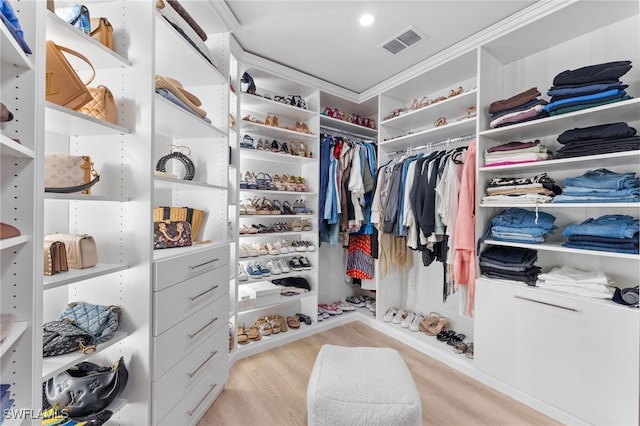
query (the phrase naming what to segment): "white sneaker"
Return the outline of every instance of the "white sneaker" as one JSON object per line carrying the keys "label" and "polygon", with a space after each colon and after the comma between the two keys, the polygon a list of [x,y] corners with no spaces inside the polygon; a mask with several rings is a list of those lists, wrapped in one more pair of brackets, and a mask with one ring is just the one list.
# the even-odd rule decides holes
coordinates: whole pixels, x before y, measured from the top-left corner
{"label": "white sneaker", "polygon": [[279,251],[280,247],[278,243],[277,242],[275,243],[267,242],[266,245],[267,250],[269,255],[279,255]]}
{"label": "white sneaker", "polygon": [[288,244],[287,240],[279,240],[278,243],[280,245],[279,249],[279,253],[282,254],[287,254],[289,253]]}
{"label": "white sneaker", "polygon": [[401,309],[394,317],[392,321],[392,323],[396,324],[400,324],[409,314],[408,312],[403,309]]}
{"label": "white sneaker", "polygon": [[420,323],[425,319],[423,315],[419,314],[416,314],[414,319],[409,326],[409,330],[414,332],[418,332]]}
{"label": "white sneaker", "polygon": [[344,301],[340,300],[333,303],[333,304],[337,306],[344,311],[355,311],[355,307],[349,304]]}
{"label": "white sneaker", "polygon": [[249,277],[241,263],[238,264],[239,268],[237,278],[238,281],[241,282],[248,281]]}
{"label": "white sneaker", "polygon": [[392,322],[393,319],[398,312],[399,312],[397,308],[390,308],[384,316],[383,319],[384,322]]}
{"label": "white sneaker", "polygon": [[400,324],[402,328],[408,328],[413,321],[415,320],[416,314],[412,312],[412,313],[408,315],[402,320]]}
{"label": "white sneaker", "polygon": [[272,274],[277,275],[281,274],[282,272],[281,268],[278,266],[277,262],[272,261],[274,260],[270,260],[266,262],[266,267],[270,270]]}
{"label": "white sneaker", "polygon": [[277,262],[277,264],[280,268],[283,274],[284,273],[288,273],[291,271],[290,269],[284,261],[280,259],[278,259]]}

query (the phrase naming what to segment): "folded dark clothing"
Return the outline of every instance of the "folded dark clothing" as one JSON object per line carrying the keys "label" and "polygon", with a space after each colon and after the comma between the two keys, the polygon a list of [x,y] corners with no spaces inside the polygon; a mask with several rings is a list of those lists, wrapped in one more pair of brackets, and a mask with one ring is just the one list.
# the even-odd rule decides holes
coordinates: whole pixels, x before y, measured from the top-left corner
{"label": "folded dark clothing", "polygon": [[621,80],[615,79],[611,79],[609,80],[603,80],[590,82],[571,84],[565,84],[558,86],[551,86],[549,90],[554,90],[572,88],[579,88],[591,86],[596,84],[611,85],[622,84]]}
{"label": "folded dark clothing", "polygon": [[572,70],[565,70],[554,77],[553,82],[554,87],[566,84],[573,84],[595,82],[605,80],[616,80],[628,72],[632,68],[631,61],[627,60],[615,61],[591,65],[586,66]]}
{"label": "folded dark clothing", "polygon": [[[601,92],[611,90],[623,90],[630,86],[627,84],[620,84],[616,86],[610,86],[605,89],[599,89],[585,92],[581,92],[569,93],[565,95],[558,95],[552,96],[549,100],[550,103],[564,99],[569,99],[578,96],[583,96],[594,95]],[[601,84],[596,86],[602,86]]]}
{"label": "folded dark clothing", "polygon": [[613,89],[623,89],[628,87],[628,85],[624,84],[620,81],[615,81],[611,83],[594,83],[582,85],[578,87],[565,87],[567,86],[552,87],[547,91],[547,95],[550,96],[552,101],[556,98],[570,97],[571,96],[591,94]]}
{"label": "folded dark clothing", "polygon": [[495,128],[505,127],[508,126],[525,122],[536,120],[547,117],[550,114],[543,110],[539,114],[523,119],[517,121],[503,122],[496,125]]}
{"label": "folded dark clothing", "polygon": [[513,141],[495,146],[488,148],[487,152],[491,153],[492,152],[500,152],[517,150],[531,147],[536,146],[540,144],[539,139],[534,141],[526,142],[517,141]]}
{"label": "folded dark clothing", "polygon": [[490,104],[488,112],[491,114],[504,110],[522,105],[528,102],[537,98],[541,94],[536,87],[532,87],[509,98],[501,100],[495,101]]}
{"label": "folded dark clothing", "polygon": [[532,272],[529,274],[510,273],[503,271],[498,271],[487,269],[481,269],[481,273],[485,275],[490,278],[505,279],[514,281],[525,282],[527,285],[534,286],[537,280],[537,277],[540,272],[540,268],[536,267],[536,271]]}
{"label": "folded dark clothing", "polygon": [[534,266],[535,260],[533,260],[520,264],[505,264],[494,261],[487,259],[480,258],[479,265],[482,267],[494,268],[495,269],[516,272],[522,272]]}
{"label": "folded dark clothing", "polygon": [[594,155],[599,155],[604,154],[624,152],[631,151],[640,150],[640,142],[635,144],[631,144],[616,146],[609,146],[595,147],[587,149],[582,149],[557,151],[554,156],[556,159],[576,157]]}
{"label": "folded dark clothing", "polygon": [[599,248],[605,250],[616,250],[621,249],[634,251],[638,251],[639,244],[630,242],[628,243],[611,243],[583,241],[578,242],[571,240],[567,241],[575,246],[587,246],[595,248]]}
{"label": "folded dark clothing", "polygon": [[576,105],[572,105],[552,110],[546,113],[550,116],[554,116],[568,113],[582,110],[595,107],[614,103],[628,100],[633,98],[628,95],[624,95],[624,96],[602,101],[591,103]]}
{"label": "folded dark clothing", "polygon": [[[558,153],[567,152],[599,150],[615,149],[620,148],[633,148],[640,145],[640,136],[632,136],[627,138],[613,139],[601,139],[590,141],[577,141],[566,143],[563,147],[556,151],[556,159]],[[614,152],[620,152],[619,150]]]}
{"label": "folded dark clothing", "polygon": [[619,138],[633,136],[636,134],[636,129],[623,122],[616,122],[605,124],[581,128],[576,128],[565,131],[558,136],[557,141],[562,144],[572,141],[597,139],[606,138]]}
{"label": "folded dark clothing", "polygon": [[537,260],[537,250],[531,250],[533,249],[515,247],[499,246],[491,246],[482,252],[481,257],[505,263],[520,264],[531,260],[532,259]]}
{"label": "folded dark clothing", "polygon": [[588,250],[599,251],[603,251],[620,253],[631,254],[640,254],[640,248],[637,246],[634,248],[605,247],[598,245],[594,245],[587,243],[582,242],[580,243],[573,243],[568,241],[562,244],[562,246],[571,248]]}
{"label": "folded dark clothing", "polygon": [[541,104],[545,104],[548,102],[544,100],[536,98],[521,105],[518,105],[514,107],[497,111],[491,115],[491,121],[502,116],[513,112],[522,111],[526,110],[534,106]]}
{"label": "folded dark clothing", "polygon": [[616,100],[620,100],[628,96],[624,90],[620,91],[613,90],[610,95],[603,96],[593,95],[588,95],[595,97],[591,99],[585,99],[589,97],[571,97],[546,105],[544,109],[550,113],[553,111],[563,108],[582,105],[588,105],[592,107],[595,104],[602,104],[600,103]]}
{"label": "folded dark clothing", "polygon": [[633,243],[638,244],[640,241],[639,235],[637,234],[632,238],[618,238],[601,236],[587,235],[581,235],[572,235],[568,237],[568,240],[573,242],[584,241],[596,242],[609,243]]}
{"label": "folded dark clothing", "polygon": [[640,140],[640,134],[635,136],[617,137],[610,137],[579,140],[570,141],[563,144],[563,146],[559,149],[567,149],[570,147],[575,147],[582,146],[586,147],[593,146],[600,146],[612,144],[632,143]]}

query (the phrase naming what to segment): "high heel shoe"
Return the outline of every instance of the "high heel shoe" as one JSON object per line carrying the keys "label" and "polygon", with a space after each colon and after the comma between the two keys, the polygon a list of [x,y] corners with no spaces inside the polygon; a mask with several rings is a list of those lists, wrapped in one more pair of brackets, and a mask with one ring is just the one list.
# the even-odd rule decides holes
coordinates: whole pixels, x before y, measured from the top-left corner
{"label": "high heel shoe", "polygon": [[273,116],[271,119],[271,126],[275,127],[279,127],[278,121],[278,117],[277,116]]}
{"label": "high heel shoe", "polygon": [[268,113],[265,119],[264,124],[268,126],[272,126],[272,120],[270,115]]}
{"label": "high heel shoe", "polygon": [[445,317],[440,317],[437,323],[435,323],[428,327],[426,331],[426,334],[432,336],[437,336],[442,330],[447,328],[448,326],[448,321]]}

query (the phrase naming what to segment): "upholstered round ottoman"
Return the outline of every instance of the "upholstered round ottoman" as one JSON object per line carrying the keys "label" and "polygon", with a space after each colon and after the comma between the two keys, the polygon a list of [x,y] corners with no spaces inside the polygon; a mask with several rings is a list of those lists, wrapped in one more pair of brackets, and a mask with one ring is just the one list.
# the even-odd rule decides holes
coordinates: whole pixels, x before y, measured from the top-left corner
{"label": "upholstered round ottoman", "polygon": [[369,425],[422,425],[422,411],[420,398],[410,371],[397,351],[389,348],[357,347],[345,347],[330,345],[324,345],[319,352],[312,370],[307,390],[308,426]]}

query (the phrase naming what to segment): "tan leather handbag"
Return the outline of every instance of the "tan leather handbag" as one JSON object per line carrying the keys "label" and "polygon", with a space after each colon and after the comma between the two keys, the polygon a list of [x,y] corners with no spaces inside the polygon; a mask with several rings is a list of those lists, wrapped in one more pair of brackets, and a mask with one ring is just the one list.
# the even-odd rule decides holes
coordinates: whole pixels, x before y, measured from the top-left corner
{"label": "tan leather handbag", "polygon": [[45,236],[45,242],[52,241],[63,241],[66,253],[66,260],[69,268],[74,269],[83,269],[95,266],[98,262],[97,248],[94,238],[87,234],[75,234],[58,233]]}
{"label": "tan leather handbag", "polygon": [[78,110],[80,112],[92,117],[115,124],[117,124],[117,110],[115,101],[112,93],[105,85],[100,85],[96,88],[90,87],[87,88],[92,96],[92,100],[87,103]]}
{"label": "tan leather handbag", "polygon": [[113,50],[113,28],[111,24],[106,17],[99,17],[97,18],[91,18],[90,21],[91,33],[91,37],[95,39],[108,48]]}
{"label": "tan leather handbag", "polygon": [[[91,83],[95,75],[95,71],[89,60],[81,54],[73,50],[56,44],[50,40],[46,40],[46,100],[53,103],[75,110],[81,107],[93,99],[86,86]],[[91,70],[91,75],[87,81],[83,82],[73,68],[63,53],[67,53],[76,56],[88,64]]]}

